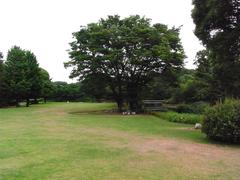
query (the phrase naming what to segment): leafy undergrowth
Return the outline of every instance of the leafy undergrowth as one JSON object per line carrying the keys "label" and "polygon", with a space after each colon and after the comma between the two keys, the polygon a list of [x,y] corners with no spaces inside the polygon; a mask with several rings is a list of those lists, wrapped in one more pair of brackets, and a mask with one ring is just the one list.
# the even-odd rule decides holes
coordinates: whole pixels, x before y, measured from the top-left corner
{"label": "leafy undergrowth", "polygon": [[193,114],[185,113],[169,112],[158,112],[154,113],[154,115],[162,119],[168,120],[168,121],[172,122],[176,122],[180,123],[189,124],[201,123],[203,120],[203,115]]}

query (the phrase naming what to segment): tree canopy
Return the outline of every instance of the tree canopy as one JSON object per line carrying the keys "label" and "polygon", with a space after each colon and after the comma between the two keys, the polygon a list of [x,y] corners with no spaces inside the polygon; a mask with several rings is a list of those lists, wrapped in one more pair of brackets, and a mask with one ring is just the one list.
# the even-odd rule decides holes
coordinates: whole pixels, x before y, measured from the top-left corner
{"label": "tree canopy", "polygon": [[30,103],[29,99],[35,99],[35,102],[37,102],[37,98],[42,97],[47,97],[46,93],[47,94],[51,85],[48,73],[44,70],[39,67],[36,56],[32,52],[28,50],[24,50],[17,46],[13,46],[8,52],[7,57],[5,62],[1,61],[0,66],[0,74],[1,72],[0,83],[1,93],[4,97],[7,104],[15,102],[16,106],[21,101],[26,100],[26,104],[28,107]]}
{"label": "tree canopy", "polygon": [[91,75],[97,75],[104,77],[108,83],[120,110],[122,109],[123,102],[126,101],[129,105],[131,110],[137,110],[139,107],[139,102],[143,88],[156,76],[175,71],[182,66],[184,57],[184,52],[180,41],[178,28],[173,28],[169,29],[166,25],[160,24],[151,25],[151,20],[137,15],[121,19],[118,15],[113,16],[109,16],[105,19],[100,19],[100,21],[96,23],[91,23],[86,26],[82,26],[78,32],[73,33],[74,42],[70,43],[71,49],[69,53],[71,60],[64,64],[67,67],[73,67],[73,69],[70,77],[77,77],[82,80]]}
{"label": "tree canopy", "polygon": [[195,33],[198,38],[202,41],[211,55],[212,61],[212,65],[214,78],[219,84],[218,86],[222,92],[222,96],[235,96],[239,97],[240,95],[239,91],[240,85],[239,78],[240,80],[240,1],[238,0],[193,0],[194,10],[193,8],[192,15],[193,19],[196,26]]}

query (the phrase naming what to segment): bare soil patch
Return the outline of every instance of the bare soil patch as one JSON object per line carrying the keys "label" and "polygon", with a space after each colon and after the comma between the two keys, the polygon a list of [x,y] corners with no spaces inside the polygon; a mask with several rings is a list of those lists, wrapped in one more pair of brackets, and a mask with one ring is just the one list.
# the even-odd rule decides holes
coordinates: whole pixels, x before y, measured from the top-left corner
{"label": "bare soil patch", "polygon": [[140,141],[135,140],[129,144],[132,149],[140,154],[144,156],[147,155],[154,155],[158,160],[158,155],[164,156],[168,162],[171,162],[175,167],[182,168],[187,172],[200,172],[204,175],[208,176],[209,174],[213,174],[217,175],[220,174],[224,174],[224,172],[228,172],[228,174],[233,174],[233,179],[240,179],[240,148],[226,147],[221,146],[217,145],[207,144],[203,144],[185,141],[183,140],[167,139],[163,139],[150,138],[152,139],[147,139]]}

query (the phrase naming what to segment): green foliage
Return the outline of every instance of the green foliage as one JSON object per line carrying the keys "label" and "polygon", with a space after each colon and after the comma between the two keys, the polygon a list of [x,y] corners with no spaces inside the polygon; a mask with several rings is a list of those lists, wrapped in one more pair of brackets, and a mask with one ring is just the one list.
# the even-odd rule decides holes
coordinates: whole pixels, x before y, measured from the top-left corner
{"label": "green foliage", "polygon": [[2,59],[3,57],[0,51],[0,107],[5,105],[6,103],[5,94],[6,92],[4,87],[5,83],[4,78],[4,65]]}
{"label": "green foliage", "polygon": [[173,72],[175,73],[171,73],[171,75],[165,76],[155,77],[151,82],[147,84],[146,89],[145,87],[142,94],[142,98],[145,99],[160,99],[158,100],[168,99],[172,97],[176,91],[176,90],[178,87],[177,74],[179,73],[175,72],[177,73]]}
{"label": "green foliage", "polygon": [[29,106],[30,102],[30,99],[34,99],[35,104],[37,102],[37,98],[42,97],[47,98],[51,84],[48,73],[44,70],[40,68],[35,55],[30,51],[21,49],[20,47],[14,46],[8,52],[6,60],[2,63],[0,59],[0,89],[1,91],[0,96],[4,97],[5,105],[14,103],[18,106],[19,102],[26,100],[26,106]]}
{"label": "green foliage", "polygon": [[53,85],[50,78],[49,73],[45,70],[41,68],[40,69],[40,82],[41,88],[40,86],[41,92],[40,91],[41,97],[43,97],[46,104],[46,99],[50,97],[52,95],[53,91]]}
{"label": "green foliage", "polygon": [[198,90],[200,90],[199,85],[198,87],[198,82],[193,79],[189,79],[189,80],[184,83],[185,84],[180,84],[180,93],[179,91],[181,98],[181,102],[194,103],[192,102],[198,101]]}
{"label": "green foliage", "polygon": [[202,87],[200,86],[198,81],[196,81],[196,79],[195,75],[196,71],[194,70],[182,69],[181,73],[179,75],[178,80],[179,86],[180,87],[176,88],[174,95],[173,93],[172,101],[175,103],[191,103],[202,100],[199,96],[199,91],[201,91]]}
{"label": "green foliage", "polygon": [[219,90],[217,81],[214,79],[213,74],[211,59],[209,56],[207,51],[203,50],[198,52],[195,61],[196,66],[197,64],[197,69],[193,70],[182,69],[182,71],[179,75],[178,80],[179,86],[180,87],[176,88],[175,93],[173,93],[172,100],[175,103],[192,103],[200,101],[210,102],[214,102],[218,99],[222,97],[222,92],[220,91]]}
{"label": "green foliage", "polygon": [[181,113],[192,113],[193,110],[192,109],[191,105],[187,104],[179,104],[178,106],[177,104],[176,111],[176,112]]}
{"label": "green foliage", "polygon": [[26,50],[28,51],[25,51],[25,57],[26,69],[24,69],[25,73],[25,76],[26,80],[30,85],[30,89],[28,93],[27,94],[26,98],[28,99],[32,98],[36,99],[37,97],[41,96],[42,85],[41,74],[41,69],[39,68],[39,64],[38,64],[36,56],[30,51]]}
{"label": "green foliage", "polygon": [[194,8],[192,14],[193,19],[196,25],[195,33],[197,37],[201,40],[206,47],[211,56],[211,66],[214,80],[214,84],[213,84],[220,94],[225,97],[229,96],[240,97],[239,89],[240,85],[239,78],[240,80],[240,65],[239,61],[240,57],[240,10],[240,5],[239,0],[193,0]]}
{"label": "green foliage", "polygon": [[207,136],[211,139],[219,141],[234,143],[240,143],[240,101],[238,100],[227,99],[224,103],[219,103],[213,107],[209,108],[205,114],[205,118],[204,118],[202,131],[207,134]]}
{"label": "green foliage", "polygon": [[175,122],[179,123],[190,124],[201,123],[203,119],[203,116],[201,115],[185,113],[169,112],[157,112],[159,113],[154,113],[156,116],[162,119],[167,120],[171,122]]}
{"label": "green foliage", "polygon": [[205,111],[209,106],[209,104],[205,102],[193,102],[195,103],[187,104],[181,104],[177,105],[176,110],[179,113],[186,113],[201,114],[205,112]]}
{"label": "green foliage", "polygon": [[195,80],[197,83],[198,91],[196,92],[198,97],[199,97],[199,100],[211,102],[214,102],[219,99],[223,97],[223,93],[219,87],[219,83],[215,77],[214,72],[214,65],[213,58],[209,50],[202,50],[197,53],[194,64],[198,66],[197,67],[195,75]]}
{"label": "green foliage", "polygon": [[47,97],[51,100],[54,101],[66,101],[77,102],[81,101],[83,102],[87,101],[92,102],[99,102],[103,100],[107,100],[112,98],[108,95],[108,88],[105,83],[103,79],[99,76],[98,77],[94,76],[90,76],[88,77],[82,81],[77,83],[71,83],[63,82],[59,81],[51,83],[49,88],[47,88],[47,92],[49,92]]}
{"label": "green foliage", "polygon": [[29,94],[31,90],[31,84],[28,78],[28,71],[26,55],[24,50],[20,49],[20,47],[15,46],[9,50],[5,64],[5,80],[7,87],[8,92],[8,96],[12,99],[15,99],[16,103],[18,106],[18,102],[23,99],[26,99]]}
{"label": "green foliage", "polygon": [[82,81],[81,80],[80,86],[80,90],[83,94],[85,99],[86,98],[89,98],[95,101],[100,102],[104,99],[106,99],[105,100],[110,98],[109,95],[109,85],[108,87],[105,77],[100,74],[92,74],[88,76]]}
{"label": "green foliage", "polygon": [[182,67],[184,53],[179,36],[179,29],[174,28],[170,29],[165,25],[161,24],[157,24],[151,25],[151,21],[146,18],[142,18],[137,15],[122,19],[117,15],[115,16],[110,16],[106,19],[102,19],[97,23],[88,24],[86,27],[82,27],[79,31],[73,34],[75,40],[70,44],[71,46],[70,56],[71,60],[64,65],[67,67],[74,67],[70,77],[77,77],[83,79],[94,73],[104,76],[112,92],[114,98],[117,103],[120,111],[125,100],[130,105],[130,109],[135,110],[139,108],[139,101],[141,98],[141,92],[152,79],[158,75],[168,74]]}
{"label": "green foliage", "polygon": [[66,82],[56,81],[58,82],[53,82],[52,87],[53,85],[53,91],[50,97],[51,100],[58,101],[79,101],[83,99],[83,96],[80,90],[80,85],[79,83],[75,83],[69,84]]}

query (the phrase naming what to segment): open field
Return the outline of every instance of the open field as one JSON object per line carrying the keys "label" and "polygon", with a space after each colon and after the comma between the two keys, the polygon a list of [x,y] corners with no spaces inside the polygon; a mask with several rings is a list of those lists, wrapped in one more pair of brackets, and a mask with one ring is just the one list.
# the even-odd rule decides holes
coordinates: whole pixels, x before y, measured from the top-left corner
{"label": "open field", "polygon": [[186,125],[169,122],[156,117],[147,115],[125,116],[114,114],[98,113],[89,111],[96,111],[113,108],[113,104],[68,103],[51,103],[44,105],[38,105],[27,108],[16,108],[0,109],[0,179],[92,179],[196,179],[240,179],[240,146],[235,146],[223,145],[210,143],[202,133],[193,129],[191,125]]}

